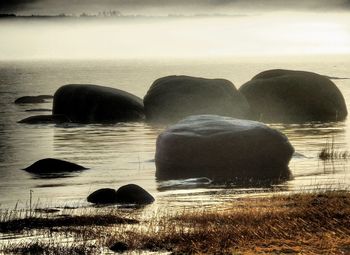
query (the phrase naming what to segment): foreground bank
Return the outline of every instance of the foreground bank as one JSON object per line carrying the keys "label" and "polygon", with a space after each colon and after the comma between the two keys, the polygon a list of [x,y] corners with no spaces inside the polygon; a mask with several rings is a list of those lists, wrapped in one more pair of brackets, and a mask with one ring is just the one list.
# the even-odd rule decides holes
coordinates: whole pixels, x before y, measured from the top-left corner
{"label": "foreground bank", "polygon": [[[198,253],[211,254],[226,253],[249,254],[289,254],[293,253],[314,254],[348,254],[350,250],[350,193],[346,191],[329,191],[331,192],[308,193],[237,199],[213,209],[194,209],[173,213],[166,211],[159,211],[153,215],[143,216],[140,209],[133,211],[107,207],[75,212],[71,211],[71,215],[47,216],[43,211],[25,215],[20,219],[14,220],[19,215],[14,212],[1,215],[0,231],[4,234],[26,235],[20,242],[14,239],[1,244],[0,251],[6,253],[12,252],[16,253],[37,252],[44,254],[98,254],[111,252],[110,248],[118,252],[143,251],[154,251],[168,253]],[[32,234],[37,236],[31,240]]]}

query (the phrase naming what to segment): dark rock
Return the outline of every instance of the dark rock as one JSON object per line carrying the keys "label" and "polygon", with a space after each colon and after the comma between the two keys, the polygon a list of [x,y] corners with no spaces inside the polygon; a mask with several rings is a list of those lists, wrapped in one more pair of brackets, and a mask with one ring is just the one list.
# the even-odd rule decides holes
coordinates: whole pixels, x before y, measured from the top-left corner
{"label": "dark rock", "polygon": [[223,79],[209,79],[186,76],[168,76],[156,80],[152,85],[144,98],[145,111],[147,120],[153,122],[171,122],[179,120],[189,115],[202,114],[214,114],[242,118],[248,117],[249,109],[249,105],[244,97],[234,86],[230,81]]}
{"label": "dark rock", "polygon": [[92,203],[99,204],[108,204],[112,203],[119,204],[133,204],[140,205],[149,204],[154,202],[153,196],[149,194],[146,190],[139,186],[134,184],[129,184],[119,188],[117,191],[115,189],[105,188],[97,190],[88,196],[87,201]]}
{"label": "dark rock", "polygon": [[119,188],[117,191],[117,195],[118,203],[125,204],[136,204],[140,205],[145,204],[149,204],[154,202],[154,197],[141,187],[137,185],[133,184],[129,184]]}
{"label": "dark rock", "polygon": [[141,99],[131,94],[124,91],[112,88],[95,85],[72,84],[63,86],[57,90],[54,96],[53,107],[53,113],[66,115],[72,122],[83,123],[110,123],[130,121],[138,121],[144,118],[143,104]]}
{"label": "dark rock", "polygon": [[276,179],[280,180],[290,178],[290,172],[288,164],[293,154],[294,150],[287,137],[278,131],[270,128],[263,123],[220,116],[210,115],[199,115],[197,116],[191,116],[170,127],[158,136],[156,148],[155,162],[156,164],[156,176],[158,180],[193,178],[200,177],[207,177],[214,181],[245,180],[249,179],[264,180]]}
{"label": "dark rock", "polygon": [[343,95],[333,82],[325,76],[310,72],[285,70],[278,69],[276,70],[268,70],[257,75],[250,81],[241,86],[239,91],[244,94],[250,105],[252,111],[256,119],[267,121],[288,122],[319,121],[332,121],[343,120],[347,115],[347,109]]}
{"label": "dark rock", "polygon": [[123,242],[117,242],[113,244],[110,248],[110,250],[111,250],[115,252],[122,253],[128,250],[129,248],[127,244]]}
{"label": "dark rock", "polygon": [[45,99],[37,96],[24,96],[22,97],[21,97],[17,99],[16,99],[14,103],[17,104],[29,104],[44,103],[46,102]]}
{"label": "dark rock", "polygon": [[23,169],[29,172],[37,174],[57,173],[64,172],[71,172],[83,170],[88,169],[78,164],[77,164],[62,160],[50,158],[46,158],[38,161],[34,163],[28,167]]}
{"label": "dark rock", "polygon": [[91,203],[100,204],[110,204],[117,203],[118,199],[117,198],[117,193],[115,189],[107,188],[104,188],[97,190],[92,193],[87,197],[87,201]]}
{"label": "dark rock", "polygon": [[57,114],[53,114],[55,115],[43,115],[31,116],[27,118],[21,120],[17,123],[34,124],[57,124],[71,122],[65,115]]}

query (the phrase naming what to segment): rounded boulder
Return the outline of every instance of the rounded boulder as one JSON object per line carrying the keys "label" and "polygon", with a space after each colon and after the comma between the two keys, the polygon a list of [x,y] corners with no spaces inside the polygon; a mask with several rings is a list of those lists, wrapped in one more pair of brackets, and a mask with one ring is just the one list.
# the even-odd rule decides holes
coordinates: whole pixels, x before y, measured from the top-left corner
{"label": "rounded boulder", "polygon": [[333,82],[328,77],[311,72],[276,69],[262,72],[257,75],[250,81],[241,86],[239,90],[245,96],[249,103],[253,114],[256,119],[273,122],[294,122],[317,121],[331,121],[344,120],[347,115],[347,109],[344,98],[341,92]]}
{"label": "rounded boulder", "polygon": [[149,204],[154,202],[154,197],[144,189],[141,187],[135,184],[129,184],[123,186],[118,189],[116,193],[118,198],[118,203],[125,204],[139,204],[137,205],[145,204]]}
{"label": "rounded boulder", "polygon": [[53,114],[59,114],[66,115],[72,122],[83,123],[111,123],[131,121],[138,121],[144,118],[143,100],[127,92],[113,88],[96,85],[84,84],[69,84],[59,88],[54,95],[53,106]]}
{"label": "rounded boulder", "polygon": [[287,179],[291,176],[288,164],[293,154],[294,149],[284,134],[260,122],[245,120],[213,115],[198,115],[188,117],[170,127],[158,136],[156,147],[155,164],[156,162],[156,176],[158,180],[206,177],[216,181],[245,180],[251,179],[262,180],[276,180]]}
{"label": "rounded boulder", "polygon": [[158,79],[152,84],[144,98],[144,102],[146,119],[151,122],[167,123],[179,120],[189,115],[204,114],[214,114],[242,118],[246,117],[249,113],[249,106],[245,98],[235,87],[230,81],[223,79],[210,79],[187,76],[169,76]]}
{"label": "rounded boulder", "polygon": [[112,204],[117,203],[118,200],[116,191],[115,189],[107,188],[104,188],[96,190],[87,197],[87,201],[91,203],[98,204]]}

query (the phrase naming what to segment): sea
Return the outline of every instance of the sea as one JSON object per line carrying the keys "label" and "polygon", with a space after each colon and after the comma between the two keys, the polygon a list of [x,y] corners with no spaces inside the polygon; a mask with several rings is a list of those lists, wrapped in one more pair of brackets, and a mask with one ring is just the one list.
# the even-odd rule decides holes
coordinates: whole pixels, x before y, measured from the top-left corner
{"label": "sea", "polygon": [[[22,119],[34,115],[49,114],[52,107],[52,100],[41,104],[13,104],[18,97],[30,95],[53,95],[61,85],[74,83],[103,85],[127,91],[142,98],[155,79],[169,75],[188,75],[209,78],[224,78],[230,80],[238,88],[261,71],[277,68],[312,71],[321,74],[334,77],[333,81],[343,93],[348,107],[350,106],[350,78],[350,59],[346,56],[310,56],[300,57],[287,56],[282,58],[241,58],[161,59],[55,60],[49,59],[0,61],[0,209],[27,208],[30,200],[38,207],[62,207],[66,206],[91,207],[85,198],[91,193],[100,188],[117,188],[125,184],[134,183],[140,185],[154,196],[156,201],[154,206],[161,208],[210,207],[247,196],[267,196],[273,194],[350,189],[350,171],[348,159],[344,158],[323,161],[318,156],[322,149],[330,145],[336,151],[345,155],[350,149],[350,118],[339,122],[314,122],[298,124],[268,123],[268,125],[286,134],[296,151],[289,165],[294,179],[274,185],[239,185],[235,184],[215,185],[200,179],[157,181],[155,177],[155,169],[154,156],[157,137],[167,126],[153,126],[143,122],[133,123],[99,124],[67,124],[63,125],[45,124],[31,125],[17,122]],[[66,160],[85,166],[89,170],[48,178],[44,178],[30,174],[22,169],[43,158],[54,158]],[[36,112],[27,110],[42,109]]]}

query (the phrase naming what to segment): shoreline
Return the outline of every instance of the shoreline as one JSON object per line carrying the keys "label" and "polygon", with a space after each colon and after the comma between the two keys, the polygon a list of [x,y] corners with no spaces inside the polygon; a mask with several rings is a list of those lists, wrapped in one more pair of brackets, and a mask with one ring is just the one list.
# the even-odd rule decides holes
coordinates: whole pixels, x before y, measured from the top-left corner
{"label": "shoreline", "polygon": [[[215,208],[189,209],[174,213],[166,210],[158,211],[146,218],[142,218],[142,210],[123,210],[116,208],[100,208],[84,210],[78,213],[73,210],[68,214],[53,218],[49,213],[39,212],[29,215],[22,215],[22,219],[16,219],[15,212],[1,215],[0,229],[3,237],[8,235],[13,237],[0,242],[0,252],[10,252],[17,253],[40,251],[50,254],[67,254],[80,251],[84,254],[95,254],[103,249],[107,253],[108,248],[117,243],[124,243],[127,252],[159,252],[177,254],[213,254],[222,253],[245,254],[313,254],[317,253],[328,254],[347,254],[350,250],[350,214],[350,193],[347,189],[343,191],[318,191],[310,193],[299,193],[288,195],[274,195],[270,197],[240,198]],[[15,238],[24,234],[24,240],[18,243]],[[34,234],[36,239],[30,239]]]}

